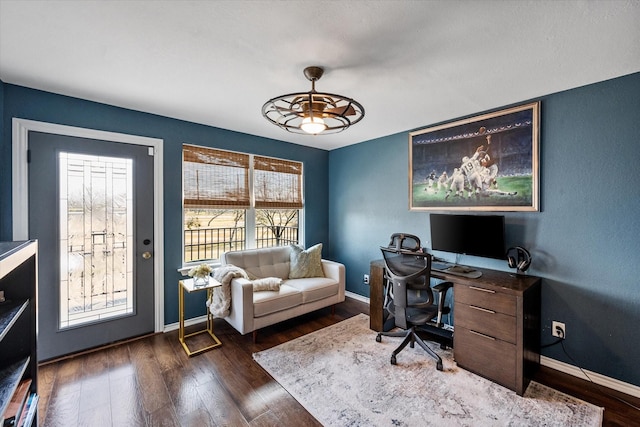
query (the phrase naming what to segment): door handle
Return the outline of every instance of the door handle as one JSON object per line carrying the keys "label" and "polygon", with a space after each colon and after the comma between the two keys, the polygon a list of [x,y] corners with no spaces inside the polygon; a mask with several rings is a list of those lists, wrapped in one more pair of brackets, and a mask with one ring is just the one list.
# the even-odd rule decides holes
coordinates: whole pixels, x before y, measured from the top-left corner
{"label": "door handle", "polygon": [[143,259],[150,259],[152,256],[151,252],[147,251],[145,253],[144,251],[142,255]]}

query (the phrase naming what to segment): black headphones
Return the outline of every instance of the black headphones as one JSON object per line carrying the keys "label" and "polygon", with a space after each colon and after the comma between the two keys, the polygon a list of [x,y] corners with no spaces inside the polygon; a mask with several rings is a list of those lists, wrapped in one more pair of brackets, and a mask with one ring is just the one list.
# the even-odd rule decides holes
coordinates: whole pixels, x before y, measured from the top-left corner
{"label": "black headphones", "polygon": [[519,246],[508,248],[507,254],[507,258],[508,264],[510,268],[517,268],[518,273],[523,273],[530,267],[532,260],[530,253],[524,248]]}

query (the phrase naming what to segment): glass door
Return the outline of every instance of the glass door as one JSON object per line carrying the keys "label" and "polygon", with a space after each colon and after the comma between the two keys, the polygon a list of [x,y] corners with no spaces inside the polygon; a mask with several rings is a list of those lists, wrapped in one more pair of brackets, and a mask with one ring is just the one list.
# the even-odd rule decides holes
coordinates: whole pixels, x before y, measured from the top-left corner
{"label": "glass door", "polygon": [[152,332],[154,328],[153,269],[153,190],[153,160],[148,147],[36,132],[29,132],[29,237],[39,239],[39,356],[44,360]]}

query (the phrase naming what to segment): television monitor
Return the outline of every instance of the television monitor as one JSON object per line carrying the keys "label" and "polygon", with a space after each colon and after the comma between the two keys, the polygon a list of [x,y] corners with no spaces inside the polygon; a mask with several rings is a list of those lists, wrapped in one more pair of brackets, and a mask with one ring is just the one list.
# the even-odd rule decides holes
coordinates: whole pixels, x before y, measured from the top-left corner
{"label": "television monitor", "polygon": [[468,215],[446,214],[430,214],[431,245],[432,250],[499,259],[506,259],[505,240],[505,217],[500,215]]}

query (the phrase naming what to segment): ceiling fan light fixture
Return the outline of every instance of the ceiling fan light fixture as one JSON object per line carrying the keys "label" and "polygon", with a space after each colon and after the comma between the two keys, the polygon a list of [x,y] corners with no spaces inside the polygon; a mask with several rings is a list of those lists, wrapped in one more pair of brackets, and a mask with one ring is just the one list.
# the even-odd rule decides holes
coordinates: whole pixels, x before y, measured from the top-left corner
{"label": "ceiling fan light fixture", "polygon": [[285,130],[292,133],[315,135],[337,133],[345,130],[354,124],[359,122],[364,116],[364,108],[359,102],[345,96],[335,94],[316,92],[314,83],[322,77],[324,71],[322,67],[313,66],[305,68],[304,75],[312,83],[311,91],[282,95],[271,99],[262,106],[262,114],[267,120]]}
{"label": "ceiling fan light fixture", "polygon": [[318,117],[305,117],[301,123],[300,128],[307,133],[312,134],[318,134],[324,131],[327,127],[323,119]]}

